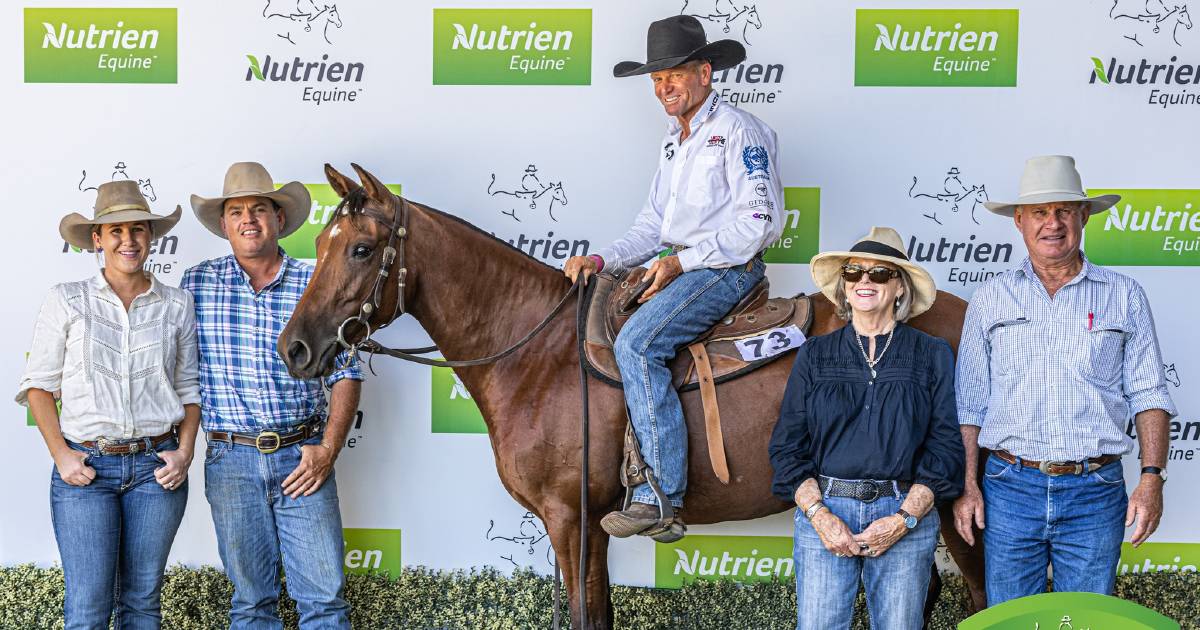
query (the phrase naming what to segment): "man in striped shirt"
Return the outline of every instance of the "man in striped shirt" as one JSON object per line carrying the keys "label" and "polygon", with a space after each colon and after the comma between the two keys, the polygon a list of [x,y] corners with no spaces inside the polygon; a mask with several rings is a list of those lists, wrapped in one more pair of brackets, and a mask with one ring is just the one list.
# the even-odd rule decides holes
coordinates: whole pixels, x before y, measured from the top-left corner
{"label": "man in striped shirt", "polygon": [[[1106,210],[1120,199],[1115,195],[1087,198],[1071,157],[1049,156],[1028,160],[1016,203],[986,203],[993,213],[1012,217],[1029,251],[1021,266],[1001,274],[979,288],[968,308],[959,350],[956,388],[958,412],[967,458],[965,492],[954,505],[957,530],[969,544],[974,544],[973,524],[983,531],[988,606],[1045,591],[1047,564],[1053,567],[1054,590],[1112,593],[1125,528],[1136,524],[1130,542],[1138,546],[1154,532],[1161,516],[1170,418],[1177,414],[1168,393],[1151,311],[1144,291],[1135,280],[1091,263],[1081,250],[1082,231],[1090,215]],[[1136,447],[1124,428],[1130,416],[1135,416],[1143,466],[1135,491],[1127,498],[1120,459]],[[979,448],[990,449],[981,486],[977,477]]]}

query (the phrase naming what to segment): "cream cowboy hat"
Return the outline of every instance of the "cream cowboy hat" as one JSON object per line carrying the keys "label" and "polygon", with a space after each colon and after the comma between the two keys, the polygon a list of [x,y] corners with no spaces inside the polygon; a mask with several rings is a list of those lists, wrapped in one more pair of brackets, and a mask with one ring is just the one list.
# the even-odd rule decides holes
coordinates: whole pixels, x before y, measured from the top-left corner
{"label": "cream cowboy hat", "polygon": [[221,228],[220,221],[226,199],[249,196],[268,197],[278,204],[285,214],[284,224],[279,232],[279,238],[285,237],[298,229],[308,217],[312,198],[304,185],[295,180],[275,190],[273,180],[264,166],[256,162],[238,162],[229,167],[224,179],[223,191],[220,197],[206,198],[193,194],[190,199],[195,214],[202,225],[221,238],[227,238]]}
{"label": "cream cowboy hat", "polygon": [[909,260],[905,253],[901,236],[891,227],[872,227],[870,233],[857,241],[848,251],[822,252],[813,257],[810,262],[810,271],[816,285],[831,301],[835,301],[835,291],[842,267],[849,258],[862,258],[887,262],[899,267],[907,272],[911,280],[913,293],[909,317],[914,317],[928,310],[935,301],[937,291],[935,281],[925,269]]}
{"label": "cream cowboy hat", "polygon": [[1081,177],[1075,166],[1075,161],[1072,156],[1037,156],[1027,160],[1020,182],[1018,200],[1014,202],[984,202],[984,207],[996,214],[1013,217],[1017,206],[1072,201],[1089,203],[1089,215],[1101,212],[1116,204],[1120,199],[1119,195],[1104,195],[1088,198],[1081,184]]}
{"label": "cream cowboy hat", "polygon": [[156,215],[150,212],[148,202],[142,194],[136,181],[120,180],[102,184],[98,187],[93,219],[89,219],[76,212],[70,213],[60,221],[59,229],[64,241],[81,250],[93,251],[94,245],[91,236],[94,226],[108,224],[143,221],[149,222],[153,238],[159,237],[170,231],[181,218],[182,208],[177,205],[175,211],[169,215]]}

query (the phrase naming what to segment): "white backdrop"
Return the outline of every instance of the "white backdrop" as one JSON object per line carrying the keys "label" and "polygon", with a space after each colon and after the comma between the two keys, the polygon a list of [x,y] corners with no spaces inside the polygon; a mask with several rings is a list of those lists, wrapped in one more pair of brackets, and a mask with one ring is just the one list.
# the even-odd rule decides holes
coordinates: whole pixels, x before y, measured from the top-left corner
{"label": "white backdrop", "polygon": [[[1103,0],[976,2],[686,2],[682,0],[512,3],[340,0],[332,10],[323,2],[180,2],[153,50],[133,51],[177,72],[162,83],[80,83],[65,68],[104,78],[141,76],[135,70],[97,71],[97,50],[62,51],[46,44],[46,18],[26,8],[109,4],[27,1],[1,9],[5,36],[0,42],[3,140],[0,181],[9,193],[9,272],[5,274],[0,379],[15,390],[38,306],[52,284],[95,274],[97,262],[86,253],[66,252],[55,226],[68,210],[90,211],[97,183],[126,176],[140,181],[160,212],[182,203],[186,217],[150,259],[162,280],[177,285],[184,268],[229,250],[196,222],[187,204],[188,194],[218,195],[224,170],[232,161],[261,160],[278,180],[321,184],[326,160],[346,171],[354,160],[412,198],[468,219],[507,241],[561,240],[594,250],[620,235],[644,200],[666,120],[646,78],[613,79],[614,62],[645,57],[644,29],[651,20],[683,11],[705,17],[710,38],[734,37],[748,44],[748,66],[717,84],[778,131],[783,184],[797,190],[787,206],[806,221],[788,225],[798,243],[817,227],[821,249],[846,247],[874,225],[891,225],[913,240],[941,287],[969,299],[982,276],[1020,264],[1024,249],[1012,224],[983,210],[981,200],[1013,198],[1025,158],[1059,152],[1077,156],[1086,186],[1147,191],[1138,197],[1177,212],[1200,204],[1195,147],[1200,141],[1193,76],[1200,59],[1200,37],[1184,5]],[[336,466],[345,525],[395,542],[401,553],[378,543],[386,562],[440,568],[531,566],[548,572],[547,541],[500,485],[485,434],[433,432],[431,396],[454,395],[433,387],[429,369],[380,359],[363,392],[363,418]],[[1126,555],[1126,565],[1193,572],[1200,559],[1200,538],[1192,524],[1200,514],[1189,489],[1200,481],[1200,465],[1191,459],[1200,445],[1200,391],[1189,383],[1200,368],[1186,315],[1196,309],[1197,228],[1138,233],[1092,229],[1085,245],[1131,255],[1118,270],[1139,279],[1150,295],[1180,417],[1166,492],[1166,515],[1152,545]],[[5,446],[0,502],[10,508],[0,520],[0,564],[58,561],[47,505],[50,458],[22,408],[11,402],[0,436]],[[462,61],[470,52],[435,15],[436,8],[533,9],[493,16],[515,29],[558,21],[573,24],[571,48],[546,52],[569,69],[526,73]],[[670,550],[656,552],[648,540],[615,541],[610,562],[615,582],[666,586],[679,569]],[[197,456],[187,512],[171,557],[186,564],[219,564]],[[790,513],[751,522],[692,528],[688,540],[715,557],[745,541],[779,549],[779,538],[734,539],[725,536],[791,536]],[[999,42],[994,50],[971,51],[966,37],[958,49],[890,53],[881,33],[920,32],[927,22],[934,32],[994,31]],[[272,81],[267,54],[274,64],[291,60],[362,65],[358,81]],[[812,290],[807,264],[774,263],[768,271],[776,296]],[[993,67],[950,75],[929,70],[942,54]],[[426,337],[412,321],[388,329],[384,342],[419,346]],[[1012,10],[979,29],[963,7]],[[577,85],[482,85],[569,75]],[[1108,66],[1138,66],[1144,58],[1149,67],[1130,83]],[[369,534],[347,532],[349,549],[370,552]],[[1164,256],[1162,239],[1171,235],[1194,249]],[[866,11],[885,8],[943,10],[894,16]],[[1165,91],[1188,102],[1164,106],[1147,102]],[[547,191],[532,202],[495,192]],[[553,265],[562,263],[549,243],[535,252]],[[490,78],[454,79],[456,69],[473,68]],[[304,100],[322,89],[339,103]],[[1127,478],[1136,478],[1136,457],[1126,457]],[[446,24],[463,21],[472,14],[445,13]],[[127,0],[121,6],[160,7],[171,5]],[[177,58],[165,47],[177,27]],[[545,9],[590,9],[587,13],[556,14]],[[795,261],[813,253],[796,244]],[[1095,57],[1107,76],[1093,77]],[[536,62],[542,53],[517,51]]]}

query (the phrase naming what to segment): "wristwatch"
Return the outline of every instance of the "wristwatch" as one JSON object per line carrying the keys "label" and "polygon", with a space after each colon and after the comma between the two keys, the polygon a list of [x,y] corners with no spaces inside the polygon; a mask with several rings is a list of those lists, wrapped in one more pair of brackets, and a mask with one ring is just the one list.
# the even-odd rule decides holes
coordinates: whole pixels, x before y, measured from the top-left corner
{"label": "wristwatch", "polygon": [[1144,466],[1141,470],[1141,474],[1153,474],[1159,476],[1165,484],[1167,480],[1168,476],[1166,469],[1154,466]]}
{"label": "wristwatch", "polygon": [[896,514],[902,517],[907,530],[912,530],[918,525],[918,518],[910,514],[901,508],[897,510]]}

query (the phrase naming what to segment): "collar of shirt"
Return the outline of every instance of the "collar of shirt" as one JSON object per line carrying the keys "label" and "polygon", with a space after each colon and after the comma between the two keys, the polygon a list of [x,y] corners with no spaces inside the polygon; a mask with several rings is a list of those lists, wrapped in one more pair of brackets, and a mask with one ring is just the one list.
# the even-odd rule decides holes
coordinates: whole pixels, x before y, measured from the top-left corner
{"label": "collar of shirt", "polygon": [[249,275],[232,254],[222,260],[222,264],[217,267],[218,277],[229,286],[233,288],[244,286],[253,293],[265,292],[277,287],[284,278],[287,272],[291,270],[296,263],[295,259],[289,257],[283,249],[279,248],[278,253],[282,259],[275,277],[258,292],[253,291]]}
{"label": "collar of shirt", "polygon": [[[120,303],[120,299],[113,290],[104,276],[102,269],[90,281],[91,287],[94,292],[105,295]],[[162,298],[163,294],[163,289],[161,284],[153,274],[149,272],[143,272],[146,277],[150,280],[150,286],[148,290],[134,297],[135,301],[144,296],[151,295],[157,298]]]}
{"label": "collar of shirt", "polygon": [[[690,120],[689,125],[692,135],[694,135],[696,130],[706,121],[718,111],[723,104],[718,93],[714,90],[709,96],[704,105],[700,107]],[[668,124],[668,132],[673,136],[677,136],[682,129],[682,127],[676,117],[670,117]]]}
{"label": "collar of shirt", "polygon": [[[1071,281],[1067,282],[1064,286],[1069,286],[1081,282],[1085,279],[1107,283],[1111,281],[1110,273],[1105,268],[1092,264],[1088,259],[1084,253],[1080,250],[1080,256],[1083,263],[1081,270]],[[1031,257],[1026,256],[1017,272],[1024,274],[1031,281],[1042,282],[1032,267]]]}

